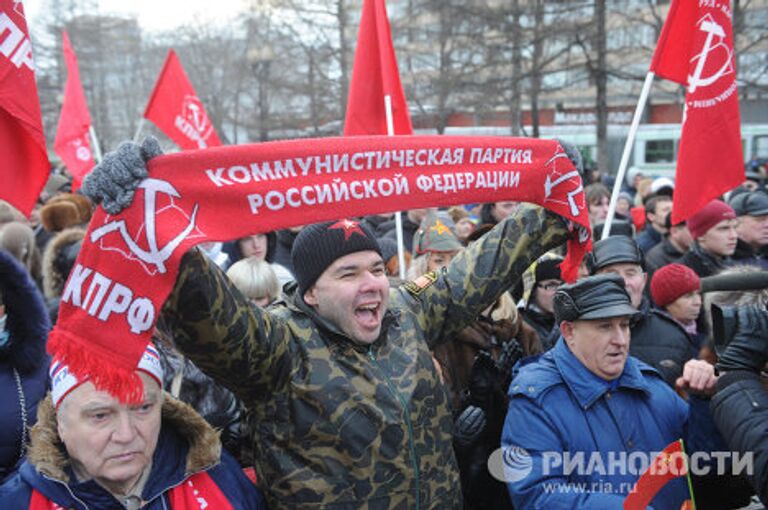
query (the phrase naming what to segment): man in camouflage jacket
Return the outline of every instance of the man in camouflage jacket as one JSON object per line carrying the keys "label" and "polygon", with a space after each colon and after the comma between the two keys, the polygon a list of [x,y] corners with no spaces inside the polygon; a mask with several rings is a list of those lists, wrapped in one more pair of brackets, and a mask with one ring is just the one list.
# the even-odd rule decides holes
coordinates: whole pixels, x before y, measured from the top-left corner
{"label": "man in camouflage jacket", "polygon": [[[539,207],[525,206],[463,252],[441,273],[431,273],[389,292],[389,306],[380,311],[381,332],[371,344],[355,341],[309,306],[298,292],[288,296],[284,303],[266,310],[250,306],[223,274],[196,250],[185,256],[177,282],[163,312],[179,348],[214,379],[233,390],[253,414],[253,437],[258,477],[272,508],[458,508],[461,504],[460,485],[451,440],[452,422],[446,393],[435,371],[430,350],[443,339],[452,338],[518,280],[530,263],[567,239],[563,219]],[[370,273],[386,282],[386,276],[374,268]]]}
{"label": "man in camouflage jacket", "polygon": [[[568,235],[565,221],[554,213],[527,204],[457,256],[448,267],[390,291],[378,244],[367,227],[347,220],[307,226],[296,239],[292,255],[298,288],[282,302],[265,310],[251,305],[225,276],[196,249],[186,254],[174,289],[165,306],[161,321],[173,336],[178,348],[217,382],[231,389],[252,413],[252,435],[258,478],[272,508],[322,509],[343,508],[449,509],[461,507],[460,481],[452,446],[452,421],[447,395],[433,364],[430,349],[445,339],[453,338],[520,278],[527,267],[545,252],[564,243]],[[141,147],[126,143],[89,175],[81,189],[113,215],[128,205],[140,180],[146,176],[145,161],[160,152],[156,141],[148,138]]]}

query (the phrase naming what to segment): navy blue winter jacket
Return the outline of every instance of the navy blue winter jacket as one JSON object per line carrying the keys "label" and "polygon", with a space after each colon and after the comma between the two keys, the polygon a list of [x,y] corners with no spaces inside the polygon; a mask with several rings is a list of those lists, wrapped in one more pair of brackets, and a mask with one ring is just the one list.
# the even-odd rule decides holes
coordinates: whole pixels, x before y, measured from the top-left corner
{"label": "navy blue winter jacket", "polygon": [[[47,372],[49,358],[45,351],[47,336],[50,325],[47,309],[42,295],[24,267],[6,251],[0,250],[0,293],[7,317],[6,330],[10,333],[8,343],[0,348],[0,430],[0,481],[10,475],[20,464],[22,450],[23,426],[24,416],[29,428],[35,423],[37,403],[46,395],[48,381]],[[22,385],[20,393],[18,382]]]}

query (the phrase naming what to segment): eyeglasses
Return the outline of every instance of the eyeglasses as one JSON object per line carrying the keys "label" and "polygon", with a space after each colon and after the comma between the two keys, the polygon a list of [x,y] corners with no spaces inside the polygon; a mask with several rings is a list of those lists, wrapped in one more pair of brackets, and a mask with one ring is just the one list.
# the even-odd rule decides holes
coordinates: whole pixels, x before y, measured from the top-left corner
{"label": "eyeglasses", "polygon": [[562,285],[562,282],[548,282],[550,283],[542,284],[537,284],[537,288],[541,288],[547,291],[551,291],[555,290],[560,286]]}

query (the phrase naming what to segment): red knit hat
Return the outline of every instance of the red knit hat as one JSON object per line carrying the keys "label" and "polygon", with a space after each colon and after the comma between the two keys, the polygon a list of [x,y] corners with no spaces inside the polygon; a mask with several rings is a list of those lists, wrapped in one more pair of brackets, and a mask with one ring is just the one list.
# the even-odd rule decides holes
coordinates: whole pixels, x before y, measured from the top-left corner
{"label": "red knit hat", "polygon": [[651,282],[651,294],[654,301],[659,307],[664,307],[673,302],[680,297],[690,292],[695,291],[700,289],[700,278],[692,269],[682,264],[673,263],[664,266],[657,270],[653,275]]}
{"label": "red knit hat", "polygon": [[732,207],[725,203],[719,200],[712,200],[702,209],[688,219],[687,224],[691,236],[696,239],[702,236],[711,228],[723,220],[731,219],[735,219],[736,215]]}

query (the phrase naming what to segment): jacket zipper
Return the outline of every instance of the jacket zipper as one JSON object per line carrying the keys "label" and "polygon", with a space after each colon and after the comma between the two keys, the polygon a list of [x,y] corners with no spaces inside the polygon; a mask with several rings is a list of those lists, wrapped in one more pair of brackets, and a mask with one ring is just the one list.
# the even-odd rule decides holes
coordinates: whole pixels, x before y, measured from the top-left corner
{"label": "jacket zipper", "polygon": [[40,473],[42,477],[59,485],[63,486],[74,500],[81,504],[84,510],[89,510],[90,507],[73,493],[68,484],[60,480],[51,477],[43,473]]}
{"label": "jacket zipper", "polygon": [[387,385],[391,393],[396,396],[403,410],[404,415],[408,431],[408,441],[412,467],[415,475],[415,509],[420,510],[420,473],[414,443],[414,432],[408,408],[401,394],[394,386],[388,375],[382,368],[373,352],[369,348],[368,356],[371,361],[377,368],[384,378]]}
{"label": "jacket zipper", "polygon": [[[210,466],[204,467],[194,472],[187,475],[180,481],[174,483],[168,486],[162,491],[156,494],[149,499],[143,502],[145,506],[151,504],[156,499],[167,493],[171,490],[181,485],[192,476],[201,472],[207,471],[220,464],[220,460]],[[58,484],[63,485],[75,501],[79,502],[83,506],[85,510],[89,509],[88,505],[74,495],[68,484],[60,480],[53,478],[41,473],[43,477]],[[165,509],[165,500],[162,500],[163,505]]]}

